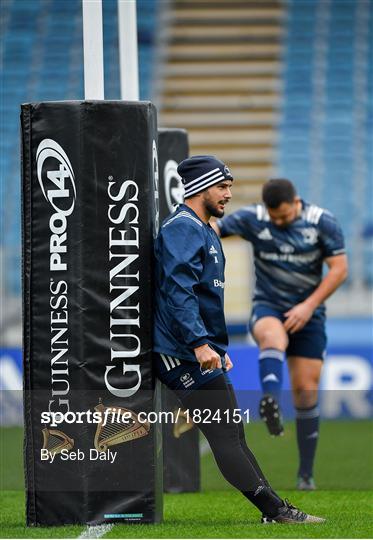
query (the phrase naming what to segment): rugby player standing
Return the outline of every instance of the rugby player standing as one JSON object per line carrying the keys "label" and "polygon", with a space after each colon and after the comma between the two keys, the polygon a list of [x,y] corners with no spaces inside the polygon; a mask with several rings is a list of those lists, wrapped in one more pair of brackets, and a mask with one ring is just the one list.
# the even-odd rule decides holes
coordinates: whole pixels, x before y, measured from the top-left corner
{"label": "rugby player standing", "polygon": [[304,513],[279,497],[272,489],[246,443],[242,419],[234,413],[238,408],[235,395],[226,372],[233,366],[227,354],[228,340],[224,315],[224,274],[225,260],[220,241],[209,222],[211,216],[222,217],[226,205],[231,198],[232,175],[224,163],[212,156],[193,156],[180,163],[178,170],[185,188],[185,203],[163,222],[155,244],[155,291],[154,360],[158,378],[177,394],[192,419],[199,418],[197,425],[207,438],[218,466],[224,477],[261,511],[263,522],[296,523],[317,523],[325,520]]}
{"label": "rugby player standing", "polygon": [[[259,368],[263,396],[260,402],[260,414],[272,435],[282,435],[283,428],[279,402],[282,383],[282,367],[285,355],[287,359],[296,414],[296,425],[299,460],[297,487],[303,490],[314,490],[313,467],[319,433],[318,389],[327,340],[325,329],[326,312],[324,302],[344,281],[348,273],[343,234],[338,222],[330,212],[300,199],[292,183],[286,179],[272,179],[264,184],[262,194],[263,203],[246,206],[212,225],[221,237],[239,235],[253,245],[256,281],[250,325],[251,332],[260,349]],[[328,271],[323,278],[323,262],[328,266]]]}

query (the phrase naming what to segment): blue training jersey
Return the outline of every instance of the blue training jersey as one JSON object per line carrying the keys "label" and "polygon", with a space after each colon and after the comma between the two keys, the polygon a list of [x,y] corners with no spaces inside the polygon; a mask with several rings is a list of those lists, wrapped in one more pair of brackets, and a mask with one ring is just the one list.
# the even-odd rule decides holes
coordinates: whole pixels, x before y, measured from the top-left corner
{"label": "blue training jersey", "polygon": [[[279,227],[272,223],[267,210],[263,204],[255,204],[241,209],[218,221],[222,237],[233,235],[238,235],[252,243],[254,252],[254,259],[256,282],[253,301],[257,303],[262,303],[285,311],[296,304],[305,300],[318,286],[322,278],[323,259],[345,253],[344,239],[342,231],[335,217],[328,211],[311,204],[302,201],[302,211],[300,216],[288,226],[284,228]],[[326,310],[323,305],[318,307],[315,313],[323,314]]]}
{"label": "blue training jersey", "polygon": [[187,205],[180,205],[176,212],[164,220],[155,244],[155,300],[154,345],[155,352],[167,354],[181,359],[197,361],[193,349],[207,343],[222,356],[226,353],[228,341],[224,315],[224,276],[225,260],[220,240],[210,225],[204,223]]}

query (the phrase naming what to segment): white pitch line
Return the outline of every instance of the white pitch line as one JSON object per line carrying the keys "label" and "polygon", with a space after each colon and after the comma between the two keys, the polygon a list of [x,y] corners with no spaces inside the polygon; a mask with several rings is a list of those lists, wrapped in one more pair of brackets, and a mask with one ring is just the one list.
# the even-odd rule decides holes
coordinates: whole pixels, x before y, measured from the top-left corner
{"label": "white pitch line", "polygon": [[107,533],[114,527],[114,524],[106,524],[102,525],[94,526],[89,526],[84,530],[80,536],[78,536],[78,539],[97,539],[101,538]]}
{"label": "white pitch line", "polygon": [[[107,524],[103,525],[95,526],[90,526],[86,528],[78,538],[81,539],[97,539],[101,538],[114,527],[114,524]],[[210,446],[207,440],[202,440],[200,444],[200,455],[202,456],[212,451],[211,450]]]}

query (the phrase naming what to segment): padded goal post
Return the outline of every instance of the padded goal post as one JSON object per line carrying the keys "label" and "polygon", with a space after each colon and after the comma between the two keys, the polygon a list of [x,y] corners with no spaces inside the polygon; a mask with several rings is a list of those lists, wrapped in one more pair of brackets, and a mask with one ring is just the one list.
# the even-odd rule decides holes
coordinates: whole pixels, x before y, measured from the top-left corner
{"label": "padded goal post", "polygon": [[[199,444],[199,432],[196,426],[191,422],[187,422],[187,418],[181,414],[177,424],[163,424],[164,481],[164,491],[169,492],[195,492],[200,490],[200,467]],[[178,164],[189,155],[188,133],[184,130],[176,128],[160,128],[158,132],[159,150],[159,189],[160,223],[183,201],[184,189],[177,171]],[[173,392],[162,384],[162,410],[175,412],[181,405]]]}
{"label": "padded goal post", "polygon": [[[137,414],[159,410],[159,395],[152,368],[152,278],[153,240],[158,228],[158,170],[156,109],[148,102],[95,101],[24,104],[22,109],[23,258],[25,457],[28,525],[95,524],[117,522],[154,523],[162,517],[162,447],[159,425],[141,421]],[[76,412],[104,413],[109,407],[121,412],[129,411],[131,424],[114,421],[110,424],[70,421],[67,414],[61,424],[42,423],[42,413],[70,413],[70,420]]]}

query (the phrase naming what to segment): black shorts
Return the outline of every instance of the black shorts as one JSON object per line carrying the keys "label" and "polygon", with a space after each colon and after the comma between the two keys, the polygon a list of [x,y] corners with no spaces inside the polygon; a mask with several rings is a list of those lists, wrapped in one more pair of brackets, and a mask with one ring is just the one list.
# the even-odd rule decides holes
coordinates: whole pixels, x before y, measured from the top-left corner
{"label": "black shorts", "polygon": [[193,361],[179,359],[172,356],[155,352],[153,353],[157,377],[168,387],[173,390],[178,392],[182,392],[183,395],[187,395],[193,391],[198,389],[205,384],[218,376],[224,374],[230,384],[229,378],[224,369],[224,358],[222,358],[223,369],[219,368],[214,369],[202,370],[197,360]]}

